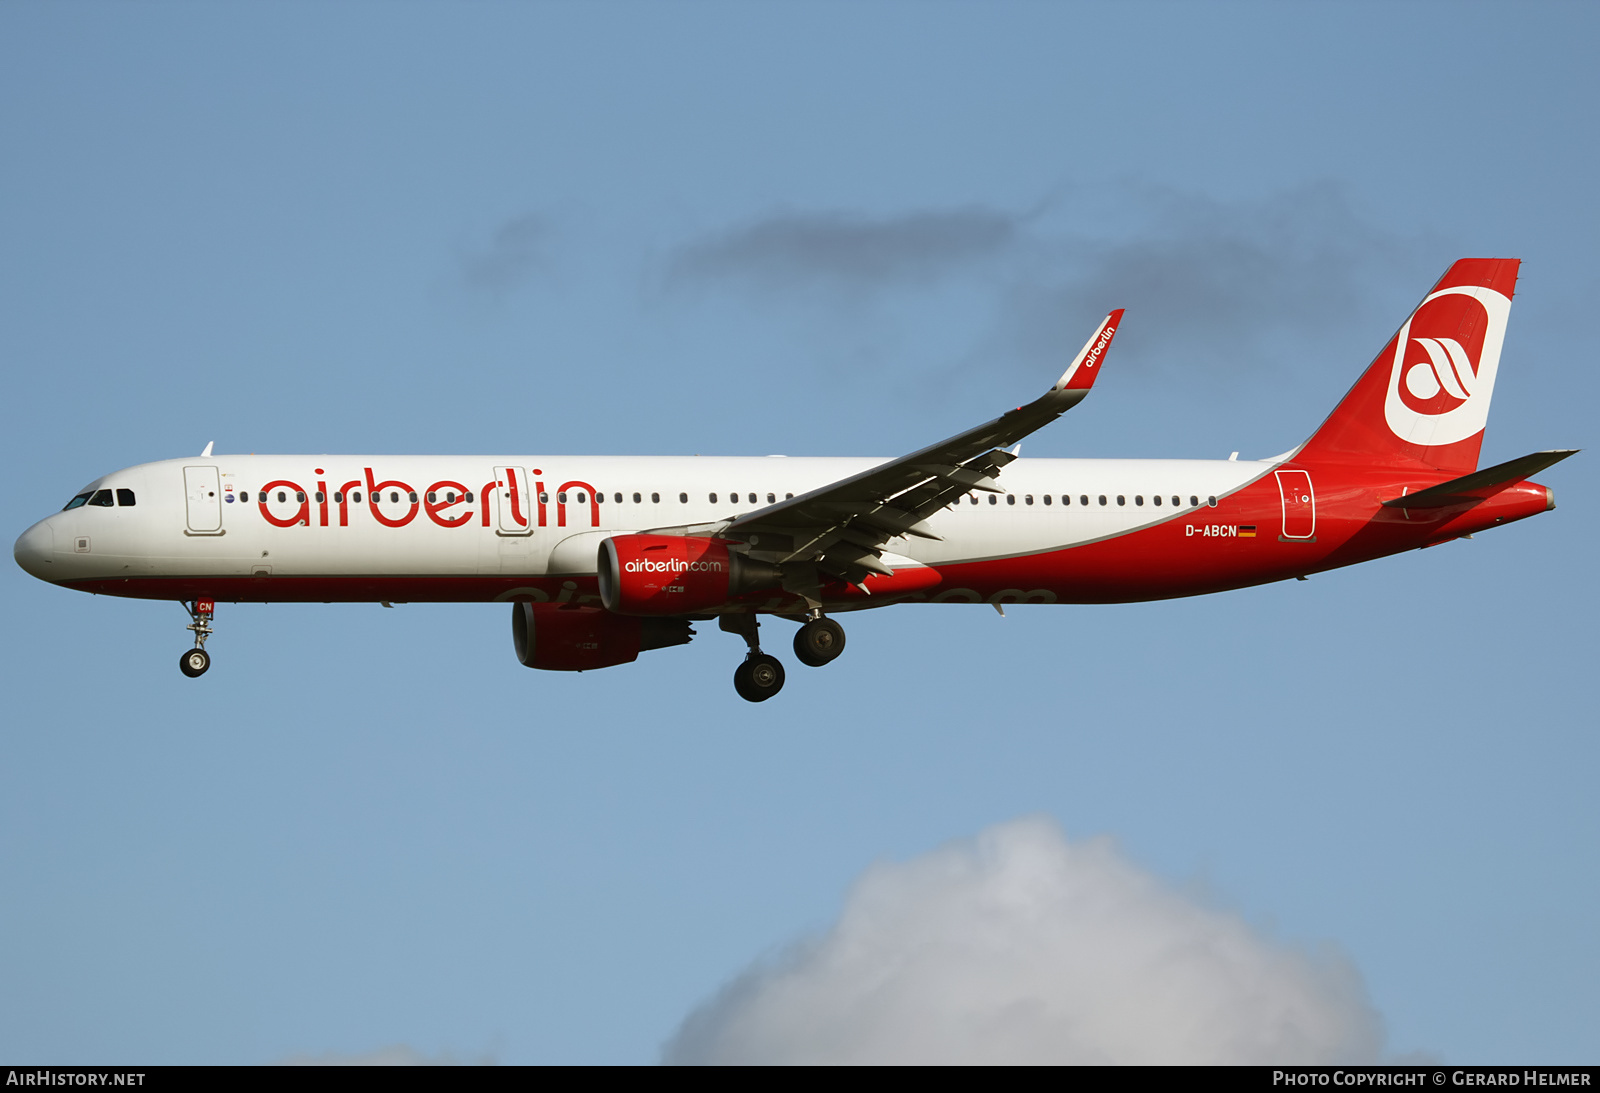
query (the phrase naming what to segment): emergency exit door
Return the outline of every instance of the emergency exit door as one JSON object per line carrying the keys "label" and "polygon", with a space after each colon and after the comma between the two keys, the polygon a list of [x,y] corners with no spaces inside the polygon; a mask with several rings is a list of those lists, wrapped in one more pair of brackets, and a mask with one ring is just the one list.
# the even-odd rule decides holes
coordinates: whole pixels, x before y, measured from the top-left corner
{"label": "emergency exit door", "polygon": [[522,536],[531,534],[535,526],[534,515],[537,502],[527,470],[519,467],[494,467],[497,519],[497,534],[504,536]]}
{"label": "emergency exit door", "polygon": [[1281,539],[1291,541],[1304,541],[1313,540],[1315,535],[1315,497],[1309,472],[1301,470],[1278,470],[1276,474],[1279,487],[1282,507],[1282,528]]}

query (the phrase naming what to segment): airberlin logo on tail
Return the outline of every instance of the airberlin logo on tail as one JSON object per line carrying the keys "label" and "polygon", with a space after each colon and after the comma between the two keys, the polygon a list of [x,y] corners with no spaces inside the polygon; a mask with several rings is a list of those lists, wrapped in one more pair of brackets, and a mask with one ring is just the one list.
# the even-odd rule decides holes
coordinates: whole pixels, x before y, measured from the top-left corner
{"label": "airberlin logo on tail", "polygon": [[1422,446],[1437,446],[1459,442],[1479,433],[1486,422],[1511,302],[1509,298],[1483,286],[1460,286],[1441,290],[1428,296],[1399,331],[1384,406],[1387,425],[1402,440]]}

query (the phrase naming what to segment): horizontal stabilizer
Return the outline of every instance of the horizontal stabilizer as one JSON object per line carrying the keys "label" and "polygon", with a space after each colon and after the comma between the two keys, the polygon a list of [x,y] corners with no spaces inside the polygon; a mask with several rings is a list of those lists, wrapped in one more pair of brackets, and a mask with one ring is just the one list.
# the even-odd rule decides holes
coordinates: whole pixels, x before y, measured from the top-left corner
{"label": "horizontal stabilizer", "polygon": [[1578,452],[1574,449],[1536,452],[1417,492],[1383,502],[1384,506],[1413,509],[1438,508],[1477,503],[1517,483]]}

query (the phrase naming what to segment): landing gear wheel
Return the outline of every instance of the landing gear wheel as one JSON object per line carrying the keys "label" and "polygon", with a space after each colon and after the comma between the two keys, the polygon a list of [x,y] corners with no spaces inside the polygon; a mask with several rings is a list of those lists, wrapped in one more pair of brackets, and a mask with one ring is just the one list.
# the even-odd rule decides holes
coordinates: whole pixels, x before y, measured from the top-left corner
{"label": "landing gear wheel", "polygon": [[186,677],[195,678],[204,674],[210,666],[210,657],[202,648],[196,648],[184,652],[180,658],[180,669]]}
{"label": "landing gear wheel", "polygon": [[750,702],[761,702],[777,694],[784,685],[785,673],[781,662],[771,655],[757,653],[750,656],[738,666],[734,674],[734,685],[739,696]]}
{"label": "landing gear wheel", "polygon": [[846,641],[844,630],[837,622],[825,617],[819,617],[811,620],[802,625],[794,636],[794,649],[797,658],[806,666],[819,667],[828,664],[842,653]]}

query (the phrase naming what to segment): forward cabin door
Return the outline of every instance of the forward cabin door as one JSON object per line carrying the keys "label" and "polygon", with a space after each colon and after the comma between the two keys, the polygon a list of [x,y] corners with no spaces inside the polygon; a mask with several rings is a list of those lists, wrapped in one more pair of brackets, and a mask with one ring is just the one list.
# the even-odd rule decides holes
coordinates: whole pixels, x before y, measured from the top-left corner
{"label": "forward cabin door", "polygon": [[1312,541],[1315,536],[1315,504],[1314,493],[1309,473],[1302,470],[1280,470],[1276,472],[1282,506],[1282,530],[1281,539],[1287,541]]}
{"label": "forward cabin door", "polygon": [[496,491],[497,533],[503,536],[529,536],[536,525],[535,517],[537,501],[527,470],[519,467],[495,467]]}
{"label": "forward cabin door", "polygon": [[220,534],[222,522],[219,471],[215,466],[195,466],[183,468],[186,496],[186,514],[188,531],[193,534]]}

